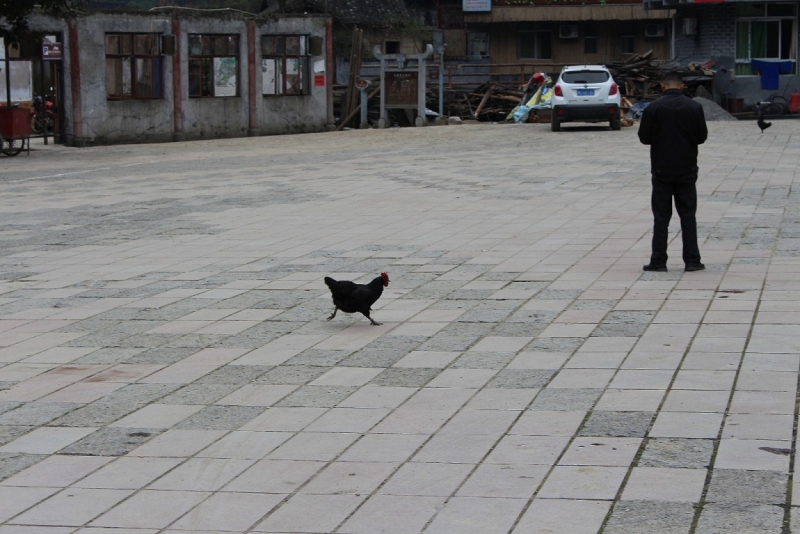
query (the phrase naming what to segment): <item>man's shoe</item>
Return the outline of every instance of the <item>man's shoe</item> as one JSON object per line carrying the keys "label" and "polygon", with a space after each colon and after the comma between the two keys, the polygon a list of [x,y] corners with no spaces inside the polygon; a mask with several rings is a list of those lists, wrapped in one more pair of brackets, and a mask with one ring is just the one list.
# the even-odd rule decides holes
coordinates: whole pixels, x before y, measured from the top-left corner
{"label": "man's shoe", "polygon": [[644,265],[643,268],[644,271],[659,272],[667,272],[668,269],[667,269],[666,265],[661,265],[650,263],[651,264]]}
{"label": "man's shoe", "polygon": [[700,271],[705,269],[705,265],[701,263],[697,262],[699,263],[689,263],[685,264],[685,271],[687,272]]}

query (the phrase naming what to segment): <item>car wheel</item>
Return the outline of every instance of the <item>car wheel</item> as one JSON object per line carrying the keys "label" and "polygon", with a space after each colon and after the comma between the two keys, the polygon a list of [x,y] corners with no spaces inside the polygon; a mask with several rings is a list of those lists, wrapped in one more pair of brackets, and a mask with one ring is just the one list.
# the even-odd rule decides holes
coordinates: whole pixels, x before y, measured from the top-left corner
{"label": "car wheel", "polygon": [[610,122],[611,129],[616,131],[621,129],[621,119],[619,117],[612,119]]}
{"label": "car wheel", "polygon": [[561,124],[559,120],[554,116],[551,119],[551,131],[556,132],[560,131],[561,129]]}

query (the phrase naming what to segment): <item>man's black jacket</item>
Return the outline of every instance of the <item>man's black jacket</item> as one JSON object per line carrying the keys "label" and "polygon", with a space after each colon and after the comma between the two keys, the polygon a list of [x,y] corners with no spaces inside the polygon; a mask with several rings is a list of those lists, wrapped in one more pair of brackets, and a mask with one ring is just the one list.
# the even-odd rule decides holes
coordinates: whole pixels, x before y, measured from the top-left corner
{"label": "man's black jacket", "polygon": [[687,175],[698,171],[697,163],[698,145],[704,143],[707,138],[707,129],[702,106],[682,93],[679,89],[667,89],[661,97],[647,106],[643,112],[638,133],[641,142],[646,145],[650,145],[651,165],[651,172],[658,176],[668,176]]}

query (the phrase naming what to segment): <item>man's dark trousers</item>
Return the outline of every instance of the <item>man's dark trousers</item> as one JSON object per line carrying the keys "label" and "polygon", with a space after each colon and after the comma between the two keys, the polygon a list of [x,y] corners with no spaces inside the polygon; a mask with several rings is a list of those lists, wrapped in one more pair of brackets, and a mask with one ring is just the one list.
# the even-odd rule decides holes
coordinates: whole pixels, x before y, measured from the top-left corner
{"label": "man's dark trousers", "polygon": [[668,230],[670,220],[672,216],[672,200],[674,196],[676,209],[680,218],[683,247],[683,259],[685,264],[697,264],[701,261],[697,238],[696,218],[697,198],[696,188],[697,172],[682,176],[662,176],[652,175],[652,193],[651,202],[654,219],[654,232],[652,242],[651,265],[665,266],[667,262]]}

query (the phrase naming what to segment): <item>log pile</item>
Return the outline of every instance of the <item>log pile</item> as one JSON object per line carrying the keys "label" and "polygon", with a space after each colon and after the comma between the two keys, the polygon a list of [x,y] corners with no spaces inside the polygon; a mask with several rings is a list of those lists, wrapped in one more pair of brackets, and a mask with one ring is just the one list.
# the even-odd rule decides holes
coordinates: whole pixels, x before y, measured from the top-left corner
{"label": "log pile", "polygon": [[663,68],[663,63],[652,56],[654,51],[650,50],[644,54],[635,54],[622,62],[613,62],[607,65],[622,94],[631,102],[640,99],[656,99],[660,93],[660,80],[667,69]]}
{"label": "log pile", "polygon": [[463,119],[476,119],[482,121],[493,121],[500,122],[504,121],[510,112],[519,104],[523,94],[522,88],[517,84],[506,84],[498,82],[488,82],[467,93],[445,95],[452,97],[445,101],[445,113],[451,116],[457,116]]}
{"label": "log pile", "polygon": [[713,61],[695,65],[690,65],[688,70],[681,70],[675,61],[663,61],[655,58],[651,50],[644,54],[635,54],[623,62],[612,62],[608,67],[620,88],[621,94],[631,102],[639,100],[653,100],[659,97],[661,93],[660,82],[664,74],[673,70],[679,70],[684,78],[684,84],[688,93],[694,96],[698,88],[711,81],[714,71],[710,70],[713,65]]}
{"label": "log pile", "polygon": [[616,61],[607,66],[619,87],[620,93],[628,97],[640,98],[657,97],[661,92],[660,80],[664,72],[661,68],[661,62],[653,58],[653,51],[649,50],[646,54],[635,54],[624,61]]}

